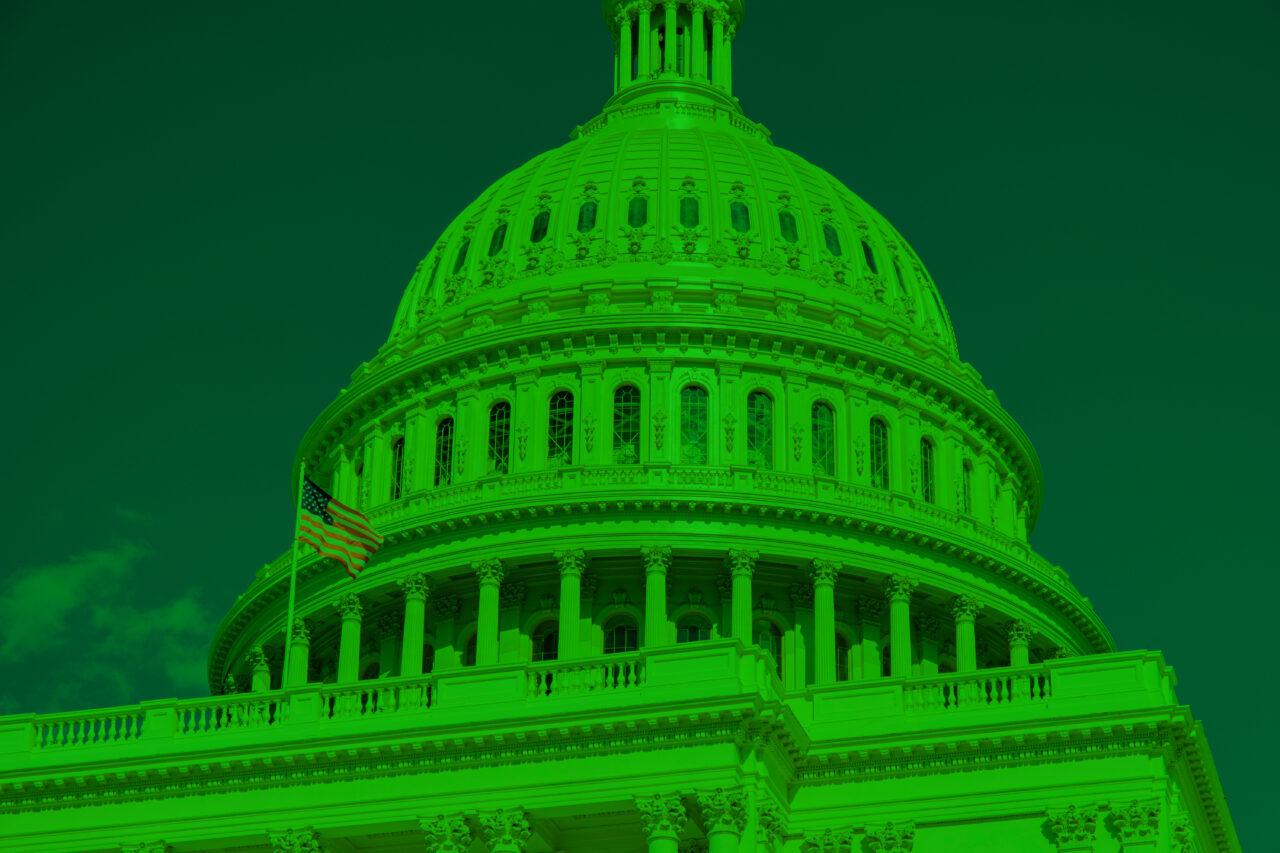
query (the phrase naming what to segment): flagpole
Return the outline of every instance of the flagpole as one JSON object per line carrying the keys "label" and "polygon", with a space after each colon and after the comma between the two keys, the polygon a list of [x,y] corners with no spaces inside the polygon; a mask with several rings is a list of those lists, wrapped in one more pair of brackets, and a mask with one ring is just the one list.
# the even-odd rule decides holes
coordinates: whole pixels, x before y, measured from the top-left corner
{"label": "flagpole", "polygon": [[295,528],[292,545],[292,561],[290,577],[286,632],[286,643],[284,659],[284,671],[281,677],[281,687],[291,686],[293,633],[296,587],[298,536],[300,522],[302,499],[305,488],[305,456],[300,463],[300,471],[296,505]]}

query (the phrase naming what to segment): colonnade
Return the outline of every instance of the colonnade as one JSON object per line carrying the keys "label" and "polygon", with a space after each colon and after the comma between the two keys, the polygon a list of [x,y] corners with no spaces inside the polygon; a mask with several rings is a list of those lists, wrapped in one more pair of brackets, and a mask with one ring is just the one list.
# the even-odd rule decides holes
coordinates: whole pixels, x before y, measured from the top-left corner
{"label": "colonnade", "polygon": [[[707,82],[731,95],[731,46],[737,24],[727,10],[727,4],[712,0],[639,0],[619,8],[615,22],[618,35],[616,62],[616,90],[661,75],[670,76],[679,73],[688,78]],[[683,64],[677,57],[677,41],[667,36],[683,29],[691,33]]]}
{"label": "colonnade", "polygon": [[[857,601],[857,618],[860,623],[860,658],[851,669],[863,679],[881,676],[884,640],[889,641],[888,675],[899,678],[913,675],[913,636],[921,643],[920,659],[937,663],[940,620],[932,613],[913,614],[912,596],[919,582],[905,573],[884,577],[882,594],[863,595]],[[426,607],[430,594],[427,575],[417,572],[397,580],[404,599],[403,619],[383,616],[379,626],[383,674],[422,675]],[[831,559],[814,559],[808,566],[812,605],[813,685],[829,685],[841,680],[837,658],[837,621],[835,586],[843,565]],[[582,635],[581,599],[588,558],[582,548],[555,551],[559,571],[558,660],[568,660],[588,654]],[[498,664],[500,609],[507,597],[506,569],[499,559],[490,558],[472,563],[478,586],[474,664],[482,666]],[[646,648],[660,647],[673,641],[669,628],[668,574],[672,564],[672,549],[667,546],[647,546],[640,553],[644,576],[643,641]],[[727,552],[728,635],[748,646],[756,641],[753,628],[756,612],[752,585],[759,554],[746,548]],[[365,604],[357,593],[344,593],[332,602],[340,618],[336,682],[349,683],[359,680]],[[981,607],[977,599],[963,592],[951,599],[956,672],[973,672],[979,668],[976,623]],[[284,685],[291,686],[307,683],[312,629],[311,620],[299,618],[294,623],[292,660],[286,664]],[[1006,625],[1010,666],[1028,666],[1031,628],[1016,619]],[[246,656],[253,692],[270,688],[271,674],[266,655],[258,647]],[[435,599],[437,636],[451,638],[458,605],[456,596],[440,596]],[[884,609],[888,608],[888,637],[883,636]]]}

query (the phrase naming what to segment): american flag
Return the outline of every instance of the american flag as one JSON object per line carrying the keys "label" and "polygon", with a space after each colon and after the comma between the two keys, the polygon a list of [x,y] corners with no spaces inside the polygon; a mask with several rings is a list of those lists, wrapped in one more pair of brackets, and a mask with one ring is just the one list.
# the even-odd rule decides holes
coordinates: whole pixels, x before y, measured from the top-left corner
{"label": "american flag", "polygon": [[314,547],[319,553],[343,563],[353,579],[363,569],[369,557],[385,539],[374,531],[368,519],[359,512],[339,502],[309,479],[305,477],[298,533],[299,540]]}

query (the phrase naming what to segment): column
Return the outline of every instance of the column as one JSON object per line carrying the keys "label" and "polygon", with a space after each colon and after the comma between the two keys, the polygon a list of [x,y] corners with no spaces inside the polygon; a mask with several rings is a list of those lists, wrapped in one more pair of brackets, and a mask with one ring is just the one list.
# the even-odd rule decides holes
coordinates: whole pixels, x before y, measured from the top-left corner
{"label": "column", "polygon": [[952,609],[956,630],[956,656],[957,672],[973,672],[977,670],[975,623],[979,603],[971,596],[963,594],[956,596],[952,603]]}
{"label": "column", "polygon": [[828,560],[814,560],[812,564],[812,574],[814,586],[815,664],[815,683],[819,685],[836,683],[834,589],[836,576],[842,564]]}
{"label": "column", "polygon": [[1052,810],[1048,812],[1049,827],[1055,841],[1057,849],[1061,853],[1091,853],[1094,848],[1098,818],[1098,807],[1091,804],[1080,806],[1071,805],[1061,810]]}
{"label": "column", "polygon": [[666,579],[671,560],[671,548],[666,546],[648,546],[641,551],[645,574],[645,647],[652,648],[668,645],[669,640],[666,601]]}
{"label": "column", "polygon": [[287,663],[287,671],[286,686],[296,686],[306,684],[308,680],[309,664],[310,630],[310,624],[308,620],[301,618],[296,618],[293,623],[292,640],[292,646],[290,650],[290,659]]}
{"label": "column", "polygon": [[507,581],[502,583],[499,589],[499,626],[498,663],[515,663],[521,661],[521,647],[520,616],[526,593],[526,585],[519,581]]}
{"label": "column", "polygon": [[891,577],[886,581],[885,591],[890,611],[891,675],[895,677],[910,677],[912,659],[909,604],[911,593],[918,582],[905,575],[898,574]]}
{"label": "column", "polygon": [[1032,633],[1029,626],[1021,620],[1014,620],[1007,625],[1010,656],[1010,667],[1023,667],[1029,665],[1029,641]]}
{"label": "column", "polygon": [[347,593],[335,600],[334,605],[341,615],[341,627],[337,679],[337,683],[349,683],[357,681],[359,676],[360,639],[363,609],[359,596],[354,593]]}
{"label": "column", "polygon": [[268,838],[272,853],[298,853],[298,851],[320,851],[324,849],[322,839],[315,830],[310,828],[294,829],[288,829],[268,832]]}
{"label": "column", "polygon": [[641,823],[648,845],[648,853],[678,853],[678,838],[687,823],[687,814],[679,796],[674,795],[658,795],[637,799],[637,806],[641,814]]}
{"label": "column", "polygon": [[882,676],[881,650],[881,622],[884,605],[882,597],[864,596],[859,600],[859,616],[862,628],[863,678],[871,680]]}
{"label": "column", "polygon": [[619,28],[619,46],[618,89],[623,88],[632,81],[632,37],[631,18],[629,10],[621,10],[617,17]]}
{"label": "column", "polygon": [[732,605],[730,625],[732,636],[747,646],[752,645],[752,577],[759,552],[742,549],[734,549],[729,552],[728,560],[732,586],[731,591]]}
{"label": "column", "polygon": [[391,677],[400,674],[400,653],[404,629],[402,619],[399,615],[390,614],[379,617],[376,626],[378,642],[379,677]]}
{"label": "column", "polygon": [[456,641],[455,630],[456,618],[460,610],[460,603],[456,595],[436,595],[431,598],[435,616],[435,659],[433,671],[456,668],[460,662],[459,650],[455,646]]}
{"label": "column", "polygon": [[418,818],[424,837],[426,853],[467,853],[472,844],[472,833],[463,815],[438,815],[433,818]]}
{"label": "column", "polygon": [[246,657],[246,661],[250,667],[252,672],[251,691],[255,693],[270,691],[271,676],[269,664],[266,655],[261,646],[255,646]]}
{"label": "column", "polygon": [[917,618],[917,631],[921,644],[921,675],[934,675],[938,673],[938,663],[939,645],[938,634],[940,626],[939,620],[935,615],[923,614]]}
{"label": "column", "polygon": [[639,15],[637,31],[638,51],[638,68],[637,79],[642,81],[648,78],[652,73],[651,60],[652,31],[651,16],[654,3],[649,0],[645,0],[637,5]]}
{"label": "column", "polygon": [[1120,848],[1123,853],[1131,851],[1149,851],[1153,853],[1160,848],[1160,825],[1161,805],[1159,801],[1154,799],[1143,802],[1133,801],[1127,804],[1112,804],[1112,816],[1120,837]]}
{"label": "column", "polygon": [[426,603],[429,591],[426,575],[422,573],[415,573],[398,581],[405,598],[404,621],[399,673],[402,677],[422,675]]}
{"label": "column", "polygon": [[783,846],[783,837],[786,833],[779,808],[772,804],[762,804],[757,807],[755,836],[757,853],[779,853]]}
{"label": "column", "polygon": [[711,64],[712,82],[716,87],[724,88],[723,82],[724,74],[723,68],[724,62],[724,30],[726,18],[726,13],[719,9],[713,9],[712,14],[712,38],[711,43],[712,51]]}
{"label": "column", "polygon": [[473,567],[479,578],[479,610],[477,622],[477,638],[476,663],[481,666],[496,664],[498,657],[498,632],[499,588],[504,575],[501,561],[494,557],[473,563]]}
{"label": "column", "polygon": [[483,815],[478,818],[481,838],[490,853],[524,853],[532,833],[531,825],[526,814],[521,811],[508,811],[499,809],[496,813]]}
{"label": "column", "polygon": [[738,853],[742,834],[746,825],[746,804],[744,794],[736,791],[726,792],[718,787],[714,792],[697,795],[704,823],[703,829],[708,839],[708,853]]}
{"label": "column", "polygon": [[732,41],[734,37],[736,28],[731,24],[725,31],[723,45],[723,51],[724,55],[722,65],[722,70],[724,85],[724,90],[728,95],[732,96],[732,70],[731,49]]}
{"label": "column", "polygon": [[581,581],[586,564],[585,552],[581,549],[565,549],[554,552],[559,566],[561,582],[560,587],[558,638],[558,658],[562,660],[577,658],[582,656],[579,628],[580,622]]}
{"label": "column", "polygon": [[663,72],[675,72],[677,65],[678,40],[677,35],[677,20],[678,2],[674,0],[666,0],[663,4],[665,9],[663,67]]}
{"label": "column", "polygon": [[701,0],[695,0],[691,4],[692,23],[690,34],[692,41],[692,72],[689,76],[693,78],[700,78],[705,79],[707,64],[705,49],[705,32],[704,15],[705,3]]}

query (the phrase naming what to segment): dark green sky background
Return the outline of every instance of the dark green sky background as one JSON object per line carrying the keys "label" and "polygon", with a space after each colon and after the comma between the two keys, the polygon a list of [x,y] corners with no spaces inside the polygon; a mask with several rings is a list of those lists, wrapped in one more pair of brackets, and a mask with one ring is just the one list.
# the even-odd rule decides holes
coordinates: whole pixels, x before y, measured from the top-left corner
{"label": "dark green sky background", "polygon": [[[289,467],[303,430],[384,340],[404,284],[450,218],[489,184],[594,115],[609,93],[611,46],[595,3],[72,2],[13,0],[0,4],[1,279],[6,386],[3,550],[0,554],[0,713],[80,708],[206,693],[203,656],[211,629],[260,565],[287,549],[292,520]],[[1179,695],[1204,721],[1246,849],[1266,832],[1276,795],[1277,620],[1277,307],[1279,14],[1275,2],[1073,2],[1068,4],[753,0],[735,51],[735,87],[747,113],[773,129],[775,141],[831,171],[893,221],[929,265],[957,326],[962,350],[1037,444],[1048,495],[1033,543],[1089,596],[1123,648],[1161,648],[1180,674]]]}

